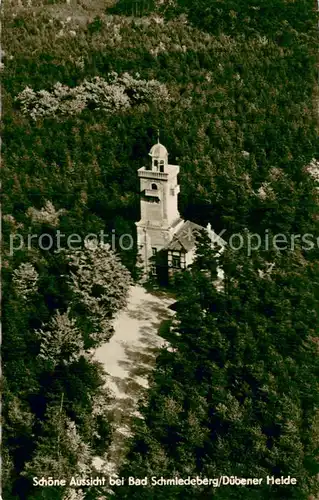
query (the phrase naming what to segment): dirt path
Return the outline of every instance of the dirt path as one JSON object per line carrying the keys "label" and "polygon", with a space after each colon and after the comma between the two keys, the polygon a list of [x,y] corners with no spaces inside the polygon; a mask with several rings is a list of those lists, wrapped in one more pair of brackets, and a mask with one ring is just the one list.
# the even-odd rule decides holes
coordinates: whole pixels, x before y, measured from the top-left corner
{"label": "dirt path", "polygon": [[158,334],[159,330],[164,327],[173,314],[169,307],[175,300],[163,294],[157,295],[148,293],[141,286],[136,286],[131,289],[127,308],[118,315],[114,322],[114,334],[110,341],[99,348],[95,354],[95,359],[103,364],[106,374],[106,385],[112,393],[112,400],[110,406],[110,415],[114,425],[114,436],[108,455],[105,459],[96,459],[95,466],[106,474],[115,474],[125,451],[125,442],[130,433],[130,421],[133,415],[137,415],[137,404],[139,399],[148,387],[147,377],[153,368],[156,356],[156,350],[166,342]]}

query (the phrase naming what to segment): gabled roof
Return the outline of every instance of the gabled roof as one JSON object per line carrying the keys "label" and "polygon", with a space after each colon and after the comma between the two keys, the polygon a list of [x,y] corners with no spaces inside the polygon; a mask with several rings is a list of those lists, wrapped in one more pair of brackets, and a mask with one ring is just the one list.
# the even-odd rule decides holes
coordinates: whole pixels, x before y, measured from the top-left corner
{"label": "gabled roof", "polygon": [[189,221],[185,221],[181,228],[177,232],[173,237],[172,241],[166,246],[167,250],[176,251],[187,252],[194,248],[196,243],[196,239],[199,235],[201,231],[205,229],[205,228],[193,222]]}

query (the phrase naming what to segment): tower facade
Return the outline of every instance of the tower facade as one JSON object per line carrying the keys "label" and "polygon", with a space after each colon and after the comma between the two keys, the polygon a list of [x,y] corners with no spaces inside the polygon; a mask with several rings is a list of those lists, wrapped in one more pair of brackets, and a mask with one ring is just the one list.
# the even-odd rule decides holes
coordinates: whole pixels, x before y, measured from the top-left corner
{"label": "tower facade", "polygon": [[137,229],[137,237],[138,253],[145,277],[156,274],[156,267],[155,263],[158,252],[167,246],[172,239],[174,234],[180,227],[183,223],[178,210],[178,201],[179,187],[177,178],[179,171],[179,166],[168,164],[168,153],[166,148],[158,141],[151,149],[149,153],[150,161],[148,165],[139,169],[138,174],[140,181],[140,208],[141,216],[140,221],[136,223]]}

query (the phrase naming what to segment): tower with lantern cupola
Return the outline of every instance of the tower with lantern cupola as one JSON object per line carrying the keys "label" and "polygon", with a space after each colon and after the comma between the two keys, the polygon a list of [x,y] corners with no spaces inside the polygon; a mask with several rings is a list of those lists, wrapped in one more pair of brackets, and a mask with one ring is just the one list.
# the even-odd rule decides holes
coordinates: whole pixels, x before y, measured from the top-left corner
{"label": "tower with lantern cupola", "polygon": [[140,210],[141,216],[140,221],[136,223],[137,229],[137,237],[138,253],[145,277],[157,274],[156,263],[156,259],[159,252],[168,245],[172,239],[174,234],[183,223],[178,210],[178,201],[179,187],[177,177],[179,173],[179,166],[175,165],[170,165],[168,161],[168,151],[159,141],[151,149],[149,153],[150,159],[149,164],[139,169],[138,174],[140,182]]}

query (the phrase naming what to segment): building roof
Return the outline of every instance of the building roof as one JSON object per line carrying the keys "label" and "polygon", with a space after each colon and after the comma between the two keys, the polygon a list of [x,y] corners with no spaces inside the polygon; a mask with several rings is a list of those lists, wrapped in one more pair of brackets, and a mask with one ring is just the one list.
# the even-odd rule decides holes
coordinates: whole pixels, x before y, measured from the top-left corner
{"label": "building roof", "polygon": [[165,146],[163,146],[159,141],[157,144],[153,145],[149,153],[150,156],[154,157],[165,158],[168,156],[168,152]]}
{"label": "building roof", "polygon": [[193,222],[189,221],[185,221],[181,228],[177,232],[173,237],[172,241],[167,245],[167,250],[187,252],[194,248],[196,243],[196,239],[200,232],[205,229],[205,228]]}

